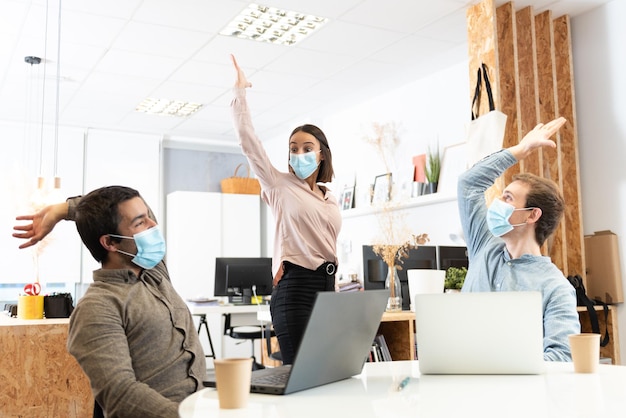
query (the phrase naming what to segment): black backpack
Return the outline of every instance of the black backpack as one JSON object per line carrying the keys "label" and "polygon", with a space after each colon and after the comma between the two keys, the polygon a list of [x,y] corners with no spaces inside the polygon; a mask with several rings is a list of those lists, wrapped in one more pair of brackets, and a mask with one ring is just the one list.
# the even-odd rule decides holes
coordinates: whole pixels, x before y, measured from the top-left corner
{"label": "black backpack", "polygon": [[593,333],[600,334],[599,321],[598,323],[597,313],[594,306],[597,305],[602,305],[603,307],[605,319],[605,331],[604,336],[600,342],[600,346],[603,347],[608,344],[610,339],[608,329],[608,305],[603,301],[596,299],[592,300],[587,296],[582,277],[579,275],[567,276],[568,280],[576,290],[577,305],[586,307],[587,309]]}

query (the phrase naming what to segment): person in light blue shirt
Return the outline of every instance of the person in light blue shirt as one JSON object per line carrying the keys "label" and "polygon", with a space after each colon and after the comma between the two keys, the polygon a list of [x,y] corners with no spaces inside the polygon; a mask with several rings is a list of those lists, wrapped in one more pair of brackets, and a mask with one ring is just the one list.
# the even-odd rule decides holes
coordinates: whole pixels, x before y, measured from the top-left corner
{"label": "person in light blue shirt", "polygon": [[571,361],[568,334],[580,333],[580,324],[576,306],[575,290],[551,259],[541,254],[541,247],[549,236],[555,231],[563,215],[565,204],[556,182],[527,173],[517,174],[500,195],[488,206],[484,194],[502,173],[541,147],[556,147],[555,142],[550,139],[566,121],[563,117],[544,124],[539,124],[516,145],[487,156],[459,177],[458,188],[458,203],[461,222],[468,249],[469,267],[462,291],[467,292],[494,291],[540,291],[543,299],[544,359],[550,361]]}

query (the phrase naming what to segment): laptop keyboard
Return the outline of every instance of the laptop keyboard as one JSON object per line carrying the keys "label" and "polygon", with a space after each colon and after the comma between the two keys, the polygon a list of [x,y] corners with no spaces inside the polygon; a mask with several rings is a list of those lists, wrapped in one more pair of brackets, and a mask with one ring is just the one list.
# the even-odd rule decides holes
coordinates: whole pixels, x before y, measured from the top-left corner
{"label": "laptop keyboard", "polygon": [[285,385],[289,377],[290,373],[290,368],[286,368],[279,370],[275,370],[276,373],[265,374],[260,376],[253,376],[252,380],[252,384],[257,385]]}

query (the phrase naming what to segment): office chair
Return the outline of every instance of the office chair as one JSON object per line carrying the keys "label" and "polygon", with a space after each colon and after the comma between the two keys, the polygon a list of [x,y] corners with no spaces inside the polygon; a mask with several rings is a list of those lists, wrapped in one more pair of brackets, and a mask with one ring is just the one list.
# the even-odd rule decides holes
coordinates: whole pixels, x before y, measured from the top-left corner
{"label": "office chair", "polygon": [[[266,367],[259,362],[258,363],[254,354],[254,348],[255,340],[263,339],[264,335],[262,326],[258,325],[235,326],[231,326],[231,314],[224,314],[224,335],[227,335],[234,339],[247,340],[251,340],[252,350],[252,356],[253,361],[252,370],[263,369]],[[273,329],[269,331],[269,336],[275,336]]]}

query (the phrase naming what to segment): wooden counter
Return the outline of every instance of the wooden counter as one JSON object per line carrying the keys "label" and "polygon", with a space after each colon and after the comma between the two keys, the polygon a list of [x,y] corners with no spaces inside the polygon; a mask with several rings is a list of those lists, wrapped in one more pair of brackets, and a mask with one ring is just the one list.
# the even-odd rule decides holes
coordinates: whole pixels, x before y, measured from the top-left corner
{"label": "wooden counter", "polygon": [[56,418],[60,417],[75,418],[91,417],[93,413],[93,398],[88,380],[75,360],[66,350],[69,319],[21,320],[0,313],[0,343],[2,347],[0,362],[0,378],[2,382],[2,389],[0,393],[0,417],[5,418]]}

